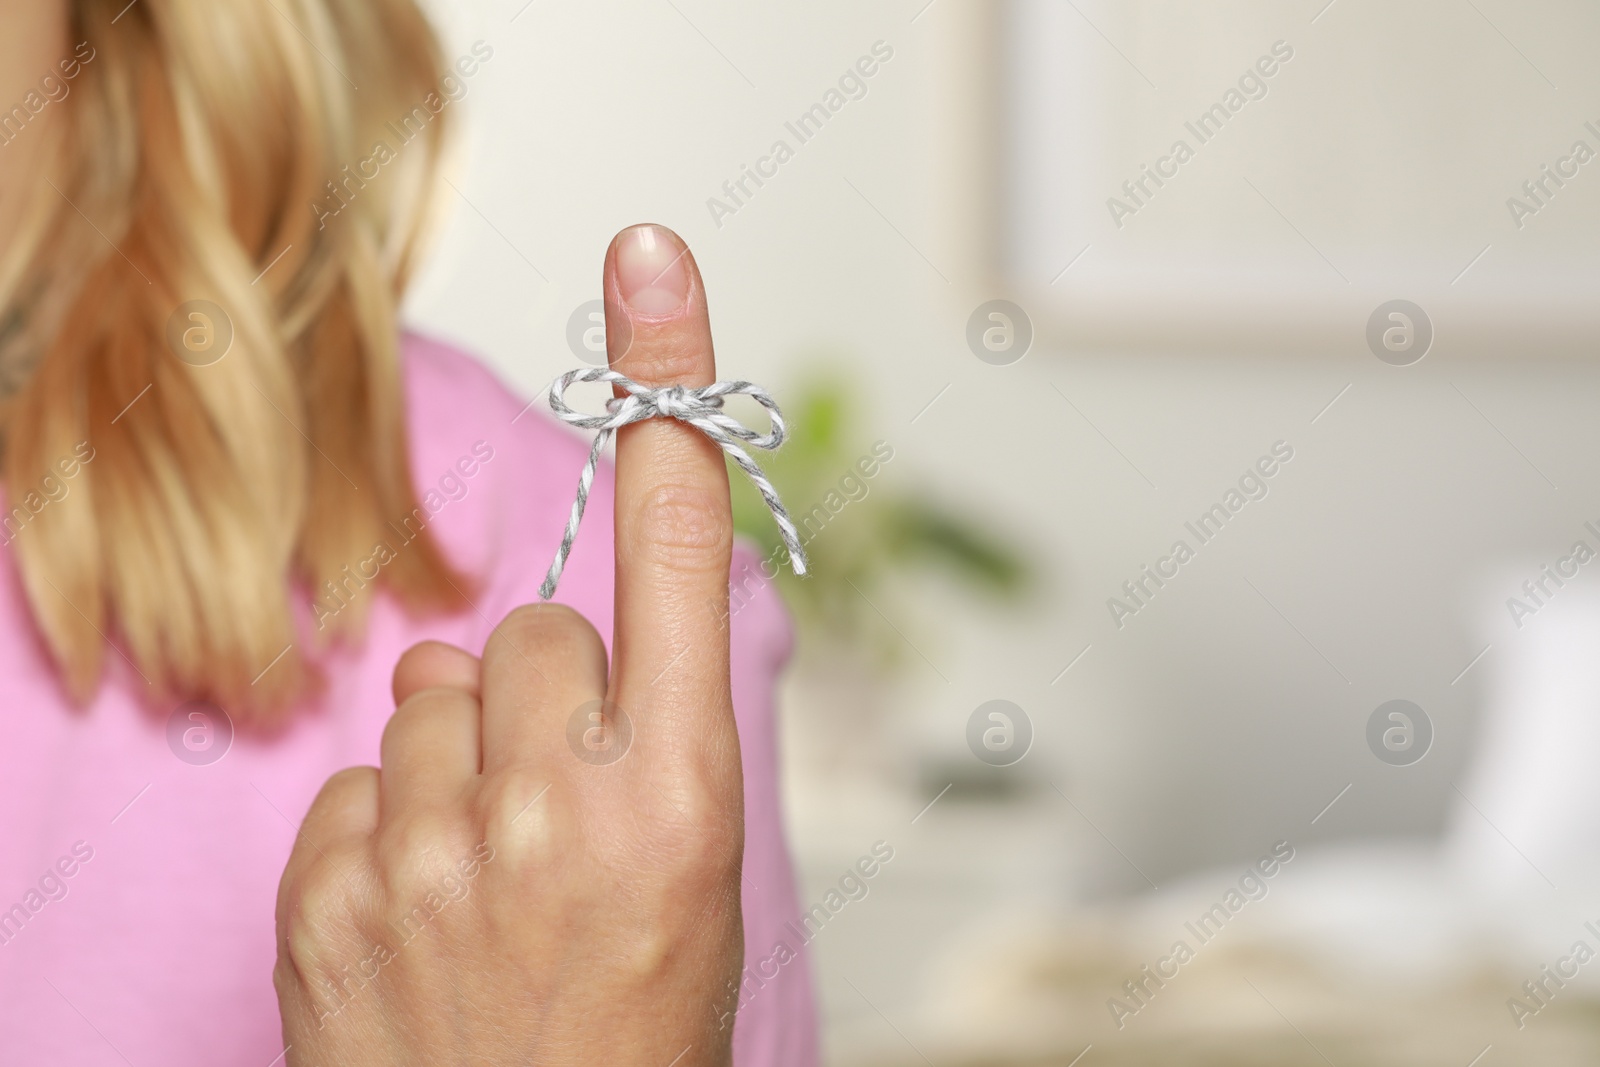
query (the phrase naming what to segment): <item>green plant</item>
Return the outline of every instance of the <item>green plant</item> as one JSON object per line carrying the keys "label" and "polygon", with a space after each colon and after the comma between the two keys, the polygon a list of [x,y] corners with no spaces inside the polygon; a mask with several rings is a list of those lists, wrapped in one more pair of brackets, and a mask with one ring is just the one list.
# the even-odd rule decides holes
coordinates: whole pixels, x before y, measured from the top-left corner
{"label": "green plant", "polygon": [[[861,428],[846,375],[823,370],[788,392],[788,441],[776,455],[762,455],[763,466],[798,525],[811,564],[807,577],[797,579],[788,567],[779,567],[777,580],[803,632],[810,637],[854,644],[889,666],[905,653],[905,640],[896,628],[908,625],[886,598],[890,577],[912,578],[941,573],[977,594],[1002,601],[1019,598],[1028,587],[1031,570],[1019,548],[984,525],[917,488],[904,488],[892,458],[882,462],[882,451],[892,454],[893,442],[872,442]],[[734,523],[739,533],[762,547],[769,574],[783,558],[780,539],[763,501],[747,480],[732,470]]]}

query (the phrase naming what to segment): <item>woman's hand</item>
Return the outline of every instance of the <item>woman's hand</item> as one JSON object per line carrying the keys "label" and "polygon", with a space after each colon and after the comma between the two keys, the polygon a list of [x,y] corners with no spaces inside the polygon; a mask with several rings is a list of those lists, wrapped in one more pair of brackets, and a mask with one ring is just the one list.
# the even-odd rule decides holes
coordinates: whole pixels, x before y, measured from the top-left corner
{"label": "woman's hand", "polygon": [[[716,444],[672,420],[656,419],[622,430],[617,443],[615,656],[609,671],[600,635],[576,612],[551,604],[518,608],[499,625],[479,660],[448,646],[427,643],[410,650],[395,669],[396,710],[382,738],[381,769],[353,767],[330,778],[308,814],[280,886],[277,911],[279,957],[275,973],[289,1064],[298,1067],[596,1064],[727,1064],[742,953],[740,894],[743,824],[740,754],[730,694],[726,609],[732,521],[724,463]],[[607,254],[604,281],[610,338],[632,337],[627,352],[610,351],[612,365],[642,383],[706,385],[716,377],[704,293],[695,264],[675,234],[639,226],[619,234]]]}

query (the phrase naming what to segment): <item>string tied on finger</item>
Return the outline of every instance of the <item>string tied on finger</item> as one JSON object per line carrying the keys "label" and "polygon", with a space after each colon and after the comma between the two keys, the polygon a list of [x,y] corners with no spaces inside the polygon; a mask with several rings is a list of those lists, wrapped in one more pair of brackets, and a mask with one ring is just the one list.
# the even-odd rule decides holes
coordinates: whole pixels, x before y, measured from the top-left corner
{"label": "string tied on finger", "polygon": [[[542,600],[552,597],[578,532],[601,455],[618,429],[654,417],[670,417],[696,429],[717,444],[751,481],[771,512],[797,576],[806,574],[806,556],[795,526],[771,483],[743,446],[772,451],[781,447],[787,432],[778,404],[765,389],[746,381],[726,381],[699,388],[673,385],[652,389],[608,368],[583,368],[567,372],[554,380],[549,389],[549,403],[556,417],[570,426],[596,433],[580,478],[574,504],[553,562],[538,592]],[[572,409],[564,400],[564,391],[574,383],[606,382],[622,389],[626,395],[609,399],[605,415],[593,415]],[[721,410],[726,395],[746,395],[764,407],[771,425],[765,434],[750,429]]]}

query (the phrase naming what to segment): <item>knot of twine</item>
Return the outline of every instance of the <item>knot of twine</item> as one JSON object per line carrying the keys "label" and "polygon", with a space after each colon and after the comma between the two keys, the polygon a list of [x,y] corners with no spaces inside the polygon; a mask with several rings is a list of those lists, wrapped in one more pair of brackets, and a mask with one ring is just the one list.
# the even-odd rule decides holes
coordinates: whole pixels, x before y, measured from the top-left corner
{"label": "knot of twine", "polygon": [[[752,482],[771,511],[797,576],[806,574],[806,558],[797,531],[772,484],[739,442],[764,450],[776,450],[784,442],[786,431],[781,412],[773,397],[761,387],[745,381],[719,382],[699,389],[676,385],[659,388],[644,386],[615,371],[604,368],[585,368],[561,374],[549,387],[549,404],[558,419],[579,429],[595,431],[595,438],[579,480],[575,501],[560,545],[538,595],[546,601],[553,595],[578,531],[601,455],[617,429],[656,416],[672,418],[693,427],[715,442]],[[564,400],[564,392],[571,384],[598,381],[610,383],[623,389],[627,395],[607,401],[607,415],[592,415],[570,408]],[[765,409],[771,422],[769,432],[761,435],[720,411],[726,395],[748,395]]]}

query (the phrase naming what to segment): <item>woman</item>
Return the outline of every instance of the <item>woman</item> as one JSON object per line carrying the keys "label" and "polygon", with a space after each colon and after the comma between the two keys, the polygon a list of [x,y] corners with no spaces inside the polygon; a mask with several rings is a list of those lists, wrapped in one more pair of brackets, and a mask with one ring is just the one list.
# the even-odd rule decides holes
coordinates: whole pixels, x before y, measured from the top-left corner
{"label": "woman", "polygon": [[[0,366],[4,371],[5,556],[0,582],[0,688],[10,717],[0,767],[0,1062],[98,1064],[809,1063],[815,1054],[806,963],[784,922],[797,914],[777,806],[771,699],[790,636],[780,605],[760,597],[730,617],[726,609],[731,540],[725,467],[715,446],[684,426],[657,419],[623,430],[553,605],[529,606],[560,536],[587,446],[531,411],[462,353],[396,330],[396,304],[413,264],[449,103],[487,46],[447,66],[413,0],[0,0]],[[619,233],[603,261],[609,334],[632,338],[612,363],[637,381],[699,385],[715,379],[705,297],[693,259],[670,231],[645,225]]]}

